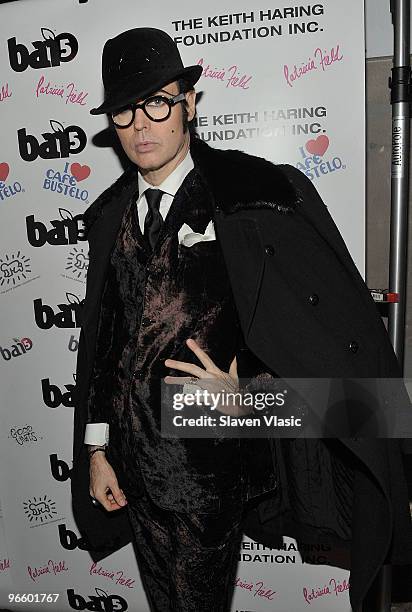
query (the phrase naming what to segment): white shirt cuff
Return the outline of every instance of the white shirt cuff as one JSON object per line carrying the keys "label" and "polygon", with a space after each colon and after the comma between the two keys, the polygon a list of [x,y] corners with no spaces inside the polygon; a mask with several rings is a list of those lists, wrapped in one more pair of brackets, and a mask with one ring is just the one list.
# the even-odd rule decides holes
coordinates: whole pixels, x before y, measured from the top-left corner
{"label": "white shirt cuff", "polygon": [[105,423],[90,423],[86,425],[84,441],[85,444],[92,445],[97,445],[101,446],[109,443],[109,424]]}

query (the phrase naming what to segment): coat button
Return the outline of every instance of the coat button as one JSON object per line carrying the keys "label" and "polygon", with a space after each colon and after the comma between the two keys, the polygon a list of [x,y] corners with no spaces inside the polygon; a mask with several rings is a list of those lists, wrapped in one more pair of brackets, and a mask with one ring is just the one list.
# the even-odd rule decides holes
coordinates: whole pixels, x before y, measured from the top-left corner
{"label": "coat button", "polygon": [[266,255],[273,256],[275,251],[273,246],[269,244],[270,245],[266,245],[264,249]]}
{"label": "coat button", "polygon": [[148,317],[143,317],[141,321],[141,325],[144,327],[146,327],[150,325],[153,321]]}
{"label": "coat button", "polygon": [[316,306],[318,304],[319,300],[319,296],[315,293],[309,296],[309,302],[314,306]]}
{"label": "coat button", "polygon": [[359,348],[359,343],[354,340],[350,342],[349,346],[349,350],[354,353],[356,353],[357,352]]}

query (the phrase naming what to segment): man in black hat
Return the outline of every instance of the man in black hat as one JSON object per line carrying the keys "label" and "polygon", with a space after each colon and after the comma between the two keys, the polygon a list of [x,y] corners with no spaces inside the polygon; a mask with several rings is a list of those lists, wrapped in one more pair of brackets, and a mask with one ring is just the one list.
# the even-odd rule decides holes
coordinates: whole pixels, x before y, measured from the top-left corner
{"label": "man in black hat", "polygon": [[89,244],[89,265],[78,352],[72,483],[73,511],[95,561],[130,542],[132,532],[142,581],[152,610],[229,611],[244,518],[250,536],[271,546],[279,535],[319,537],[352,547],[351,602],[356,609],[384,559],[400,564],[411,559],[411,529],[400,453],[395,441],[293,439],[289,440],[161,437],[161,380],[170,375],[173,382],[182,372],[201,388],[206,378],[236,390],[240,378],[252,377],[251,388],[282,377],[399,377],[398,365],[379,314],[327,210],[310,181],[292,166],[278,166],[238,151],[217,151],[193,136],[187,126],[195,116],[195,85],[201,74],[201,66],[184,67],[174,41],[162,30],[139,28],[125,32],[106,42],[103,53],[104,103],[91,114],[107,113],[132,166],[85,211],[84,218]]}
{"label": "man in black hat", "polygon": [[[259,450],[252,463],[236,439],[166,439],[161,436],[159,381],[171,372],[192,374],[192,381],[207,377],[237,386],[236,355],[242,336],[222,254],[213,229],[213,207],[206,181],[194,159],[189,126],[195,115],[195,83],[203,72],[200,66],[183,67],[176,45],[166,33],[149,27],[128,31],[105,43],[103,58],[104,103],[91,114],[108,113],[123,148],[133,165],[84,215],[90,246],[90,262],[78,359],[78,391],[81,398],[76,407],[76,431],[83,431],[90,462],[90,494],[108,513],[127,505],[142,579],[152,610],[229,610],[241,537],[243,502],[277,486],[268,440]],[[75,459],[83,451],[78,448],[75,435]],[[74,501],[79,490],[73,477]],[[108,240],[105,226],[114,232]]]}

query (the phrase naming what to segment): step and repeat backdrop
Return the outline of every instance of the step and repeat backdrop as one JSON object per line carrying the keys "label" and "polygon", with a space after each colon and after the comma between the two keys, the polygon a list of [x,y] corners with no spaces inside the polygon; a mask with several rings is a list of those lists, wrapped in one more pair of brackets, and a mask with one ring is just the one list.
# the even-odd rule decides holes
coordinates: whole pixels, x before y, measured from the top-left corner
{"label": "step and repeat backdrop", "polygon": [[[178,43],[185,65],[199,63],[204,69],[198,87],[197,128],[201,138],[215,147],[240,149],[280,163],[289,162],[305,172],[323,196],[360,270],[364,272],[364,31],[362,3],[357,0],[299,3],[225,1],[194,4],[188,0],[139,4],[132,0],[90,0],[82,5],[76,0],[24,0],[0,7],[0,223],[0,303],[1,307],[0,362],[2,407],[0,421],[0,607],[13,610],[130,610],[144,612],[148,609],[131,545],[96,564],[92,562],[72,518],[70,499],[74,375],[79,333],[76,306],[84,297],[89,248],[83,236],[82,214],[91,202],[120,175],[122,168],[107,134],[107,117],[92,117],[88,111],[102,101],[101,52],[106,39],[132,27],[149,26],[165,29]],[[299,551],[295,541],[285,536],[281,549],[269,549],[245,538],[240,553],[233,610],[254,612],[349,611],[349,572],[336,564],[337,551],[306,541]]]}

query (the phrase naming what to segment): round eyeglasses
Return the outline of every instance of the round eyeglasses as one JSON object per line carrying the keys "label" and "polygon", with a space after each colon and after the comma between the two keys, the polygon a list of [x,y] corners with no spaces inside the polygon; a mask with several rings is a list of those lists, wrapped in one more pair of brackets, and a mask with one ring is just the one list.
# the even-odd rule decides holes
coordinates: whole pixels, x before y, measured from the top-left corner
{"label": "round eyeglasses", "polygon": [[120,128],[127,128],[134,122],[136,110],[140,108],[150,120],[157,122],[167,120],[170,116],[172,107],[179,102],[183,101],[185,98],[185,93],[180,93],[171,98],[159,95],[148,97],[143,103],[133,103],[121,109],[112,112],[111,115],[114,125]]}

